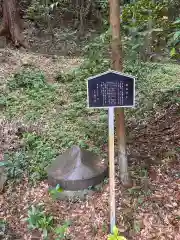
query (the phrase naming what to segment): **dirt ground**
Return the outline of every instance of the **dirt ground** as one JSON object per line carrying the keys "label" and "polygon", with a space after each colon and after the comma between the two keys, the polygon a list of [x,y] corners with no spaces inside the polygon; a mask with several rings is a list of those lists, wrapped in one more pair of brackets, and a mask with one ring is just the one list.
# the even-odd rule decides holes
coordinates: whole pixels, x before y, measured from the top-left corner
{"label": "dirt ground", "polygon": [[22,65],[30,65],[35,66],[40,69],[45,73],[47,78],[49,82],[53,81],[54,77],[61,71],[65,71],[67,72],[73,68],[77,67],[82,61],[83,60],[79,57],[73,57],[54,56],[41,54],[19,50],[5,48],[1,49],[0,50],[0,82],[2,83],[8,77],[15,72],[16,72],[21,69]]}
{"label": "dirt ground", "polygon": [[45,72],[47,77],[50,81],[61,71],[69,71],[67,70],[78,66],[82,61],[82,50],[85,44],[89,38],[93,36],[94,30],[90,30],[86,33],[84,35],[83,39],[78,39],[76,32],[71,26],[69,27],[53,28],[53,33],[54,31],[53,38],[45,28],[39,28],[35,27],[33,23],[28,21],[24,23],[26,27],[24,34],[29,44],[30,48],[28,51],[22,48],[18,49],[14,48],[11,43],[7,43],[4,37],[0,37],[0,83],[14,72],[19,70],[21,66],[26,65],[33,65],[41,69]]}

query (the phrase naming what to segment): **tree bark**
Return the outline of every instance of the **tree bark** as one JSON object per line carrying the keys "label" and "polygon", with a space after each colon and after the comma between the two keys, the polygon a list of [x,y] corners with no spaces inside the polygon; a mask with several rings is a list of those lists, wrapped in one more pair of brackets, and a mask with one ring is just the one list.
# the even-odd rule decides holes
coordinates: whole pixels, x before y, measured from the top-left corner
{"label": "tree bark", "polygon": [[[109,0],[110,8],[110,20],[112,35],[112,44],[111,42],[112,50],[112,67],[114,70],[122,72],[123,68],[122,49],[121,37],[120,30],[120,1],[118,0]],[[126,152],[125,123],[124,109],[122,108],[117,108],[115,109],[116,131],[118,146],[118,158],[120,169],[120,176],[122,184],[127,187],[131,185],[131,184],[128,171],[128,164]]]}
{"label": "tree bark", "polygon": [[2,23],[0,27],[0,36],[5,36],[8,41],[12,41],[15,46],[18,47],[23,46],[21,47],[27,48],[29,47],[25,39],[24,38],[22,31],[23,31],[23,25],[21,20],[20,15],[19,9],[17,5],[17,1],[15,0],[4,0],[2,4],[2,8],[3,16]]}

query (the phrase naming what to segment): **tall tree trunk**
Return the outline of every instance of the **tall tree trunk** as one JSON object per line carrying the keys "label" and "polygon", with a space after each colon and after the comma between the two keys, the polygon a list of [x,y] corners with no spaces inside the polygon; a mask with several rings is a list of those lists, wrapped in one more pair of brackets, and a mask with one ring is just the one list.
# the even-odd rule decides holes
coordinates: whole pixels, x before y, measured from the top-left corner
{"label": "tall tree trunk", "polygon": [[22,33],[23,29],[23,26],[21,21],[19,9],[17,5],[17,1],[15,0],[4,0],[2,5],[3,17],[2,23],[0,27],[0,36],[5,36],[7,40],[11,40],[17,47],[21,46],[25,48],[28,48],[28,45]]}
{"label": "tall tree trunk", "polygon": [[[112,67],[114,70],[122,72],[123,68],[122,49],[121,37],[120,26],[120,0],[109,0],[110,6],[110,20],[112,35]],[[120,176],[122,184],[127,187],[131,185],[131,184],[128,171],[128,164],[126,150],[125,128],[125,122],[124,109],[122,108],[116,108],[115,111],[116,128],[118,147],[118,158],[120,169]]]}

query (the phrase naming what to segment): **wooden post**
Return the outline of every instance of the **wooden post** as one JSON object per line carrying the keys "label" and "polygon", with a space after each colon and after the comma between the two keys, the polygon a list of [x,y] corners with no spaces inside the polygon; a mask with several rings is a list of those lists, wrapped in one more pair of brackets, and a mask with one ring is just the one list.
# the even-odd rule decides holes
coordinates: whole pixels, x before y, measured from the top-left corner
{"label": "wooden post", "polygon": [[109,172],[110,190],[110,227],[111,233],[113,233],[113,229],[116,223],[115,210],[116,209],[115,204],[115,171],[114,154],[114,109],[113,107],[109,107],[108,114],[108,120],[109,138]]}
{"label": "wooden post", "polygon": [[[112,34],[112,68],[115,70],[122,72],[123,68],[122,53],[122,47],[120,33],[120,1],[118,0],[109,0],[110,8],[110,22]],[[118,144],[118,158],[120,169],[120,175],[121,181],[124,186],[129,186],[129,181],[128,168],[126,150],[125,130],[124,109],[122,108],[117,108],[116,110],[115,108],[116,129],[117,140]]]}

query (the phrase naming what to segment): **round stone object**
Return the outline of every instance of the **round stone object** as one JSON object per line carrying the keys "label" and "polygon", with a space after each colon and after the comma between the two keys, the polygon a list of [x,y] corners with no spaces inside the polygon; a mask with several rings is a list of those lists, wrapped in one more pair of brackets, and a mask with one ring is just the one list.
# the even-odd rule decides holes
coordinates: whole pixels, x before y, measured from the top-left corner
{"label": "round stone object", "polygon": [[[103,188],[103,184],[104,184],[103,182],[101,183],[100,184],[95,186],[91,189],[92,188],[88,189],[78,190],[74,191],[70,190],[64,190],[61,192],[57,192],[55,198],[57,200],[63,200],[68,201],[75,202],[79,200],[83,201],[86,200],[94,194],[94,192],[101,192]],[[55,188],[50,187],[49,190],[53,190]]]}
{"label": "round stone object", "polygon": [[47,169],[48,177],[48,181],[50,186],[55,187],[58,183],[63,190],[77,191],[80,190],[87,189],[91,186],[99,185],[107,175],[108,177],[108,163],[105,159],[101,159],[98,155],[87,150],[82,149],[78,146],[73,146],[61,155],[57,157]]}

